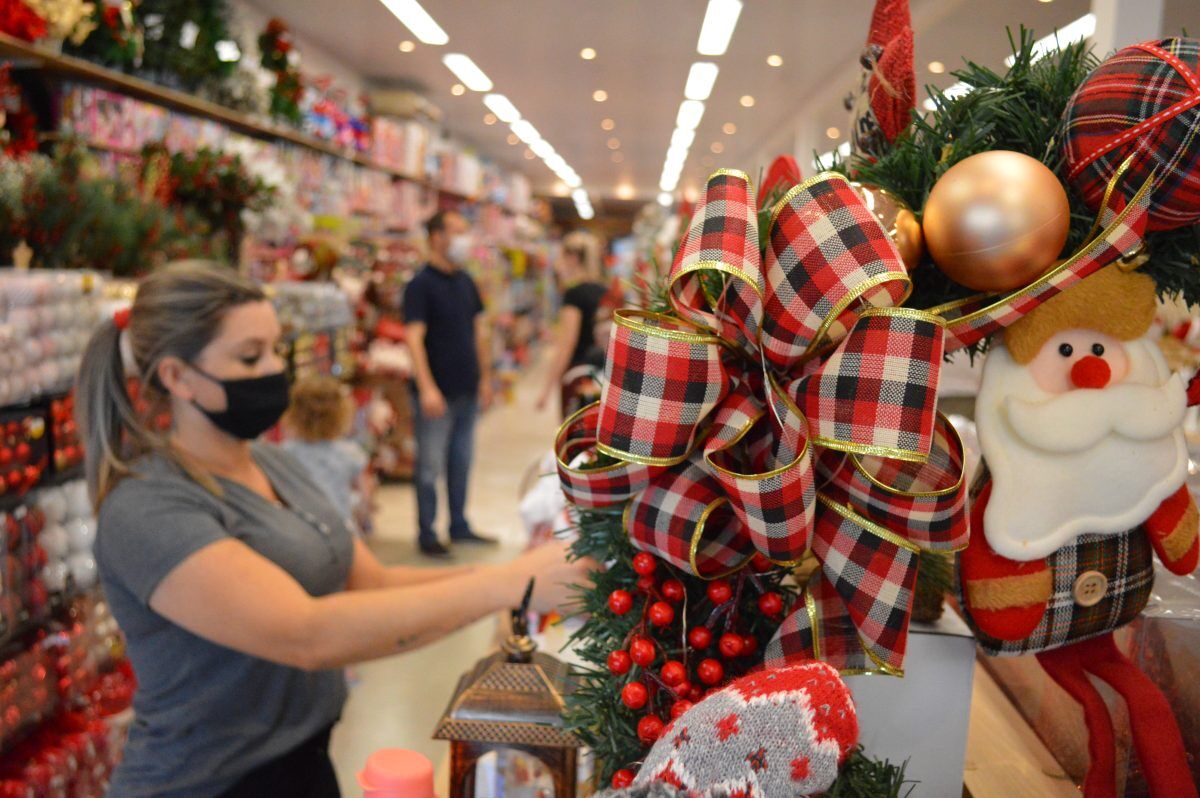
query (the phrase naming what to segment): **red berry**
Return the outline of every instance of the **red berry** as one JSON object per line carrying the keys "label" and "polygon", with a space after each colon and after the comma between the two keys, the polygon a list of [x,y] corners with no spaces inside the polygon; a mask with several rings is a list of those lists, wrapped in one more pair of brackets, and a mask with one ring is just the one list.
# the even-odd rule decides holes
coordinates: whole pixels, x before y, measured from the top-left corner
{"label": "red berry", "polygon": [[671,689],[678,698],[685,698],[689,696],[692,689],[692,683],[686,680],[675,686]]}
{"label": "red berry", "polygon": [[648,618],[651,624],[656,626],[663,627],[670,625],[673,621],[675,616],[675,611],[671,605],[663,601],[659,601],[651,605],[648,612]]}
{"label": "red berry", "polygon": [[731,599],[734,591],[727,580],[718,580],[710,583],[707,589],[707,594],[710,601],[714,604],[718,605],[723,604]]}
{"label": "red berry", "polygon": [[643,638],[636,638],[630,644],[629,653],[634,663],[642,667],[647,667],[651,665],[656,657],[656,650],[654,645],[650,640]]}
{"label": "red berry", "polygon": [[628,591],[621,589],[612,591],[608,599],[608,605],[611,611],[617,615],[624,615],[632,609],[633,603],[633,597]]}
{"label": "red berry", "polygon": [[621,693],[622,701],[627,707],[634,710],[638,710],[644,707],[648,700],[649,696],[647,688],[641,682],[632,682],[624,686]]}
{"label": "red berry", "polygon": [[659,717],[652,715],[647,715],[640,720],[637,727],[638,738],[645,744],[649,744],[654,742],[662,735],[665,725]]}
{"label": "red berry", "polygon": [[713,686],[719,684],[724,678],[725,673],[723,665],[717,659],[705,659],[699,665],[697,669],[697,674],[701,682],[706,685]]}
{"label": "red berry", "polygon": [[758,600],[758,609],[765,615],[769,617],[774,617],[779,615],[783,610],[783,602],[781,597],[778,593],[768,592],[760,596]]}
{"label": "red berry", "polygon": [[776,566],[762,554],[756,552],[749,564],[751,569],[757,573],[764,573],[773,570]]}
{"label": "red berry", "polygon": [[686,591],[684,585],[679,580],[671,579],[666,581],[661,585],[661,590],[663,597],[672,602],[678,602],[683,601],[686,595]]}
{"label": "red berry", "polygon": [[657,581],[652,575],[640,577],[637,581],[636,585],[639,591],[645,594],[651,594],[657,589]]}
{"label": "red berry", "polygon": [[17,459],[23,462],[28,461],[32,452],[30,445],[26,442],[23,441],[16,445],[15,454]]}
{"label": "red berry", "polygon": [[632,785],[635,775],[631,770],[625,769],[621,769],[614,773],[611,784],[613,789],[625,789]]}
{"label": "red berry", "polygon": [[685,682],[687,678],[687,671],[685,667],[681,662],[675,661],[669,661],[663,665],[660,673],[663,680],[668,686],[675,687]]}
{"label": "red berry", "polygon": [[627,651],[617,650],[610,653],[607,659],[607,665],[611,673],[615,675],[623,675],[629,672],[632,666],[632,659]]}
{"label": "red berry", "polygon": [[758,651],[758,639],[753,635],[747,635],[743,638],[744,642],[743,656],[752,656]]}
{"label": "red berry", "polygon": [[698,685],[693,685],[690,689],[687,697],[690,701],[695,702],[700,701],[706,692]]}
{"label": "red berry", "polygon": [[670,707],[670,716],[672,720],[676,720],[684,714],[694,706],[693,703],[687,700],[678,700]]}
{"label": "red berry", "polygon": [[653,555],[645,552],[640,552],[633,559],[632,564],[634,571],[641,576],[649,576],[655,573],[657,567],[657,563]]}
{"label": "red berry", "polygon": [[728,659],[733,659],[741,656],[744,650],[744,641],[741,635],[730,633],[726,633],[719,639],[718,648],[722,656]]}
{"label": "red berry", "polygon": [[691,646],[696,649],[706,649],[711,645],[713,636],[711,630],[706,627],[701,626],[692,628],[688,635],[688,641]]}

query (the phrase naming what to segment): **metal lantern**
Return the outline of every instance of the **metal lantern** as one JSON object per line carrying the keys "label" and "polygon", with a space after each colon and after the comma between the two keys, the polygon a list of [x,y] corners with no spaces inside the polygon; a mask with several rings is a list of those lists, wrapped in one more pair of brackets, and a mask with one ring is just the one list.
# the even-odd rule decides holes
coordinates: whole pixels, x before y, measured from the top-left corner
{"label": "metal lantern", "polygon": [[434,739],[448,740],[451,745],[451,778],[449,798],[474,798],[476,766],[488,753],[515,750],[537,759],[547,768],[553,781],[555,798],[575,798],[579,740],[564,727],[561,715],[571,684],[568,667],[553,656],[539,652],[529,634],[524,607],[513,611],[513,633],[502,645],[501,650],[480,661],[460,679],[454,694],[433,735]]}

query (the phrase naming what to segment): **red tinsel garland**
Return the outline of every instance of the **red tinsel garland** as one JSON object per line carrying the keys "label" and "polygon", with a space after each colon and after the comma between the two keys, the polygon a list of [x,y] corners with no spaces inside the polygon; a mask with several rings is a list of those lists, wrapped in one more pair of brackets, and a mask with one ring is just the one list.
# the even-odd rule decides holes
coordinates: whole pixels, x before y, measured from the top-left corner
{"label": "red tinsel garland", "polygon": [[32,42],[47,36],[47,22],[20,0],[0,0],[0,31],[25,41]]}

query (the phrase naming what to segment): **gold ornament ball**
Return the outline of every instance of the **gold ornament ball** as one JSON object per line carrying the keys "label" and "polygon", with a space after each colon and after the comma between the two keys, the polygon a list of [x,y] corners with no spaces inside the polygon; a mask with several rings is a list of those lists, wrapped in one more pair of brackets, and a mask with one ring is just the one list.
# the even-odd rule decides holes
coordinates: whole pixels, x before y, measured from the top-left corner
{"label": "gold ornament ball", "polygon": [[950,278],[970,289],[987,292],[1002,292],[1024,286],[1044,273],[1057,259],[1069,234],[1070,212],[1066,191],[1052,171],[1036,159],[1017,152],[993,151],[970,156],[949,169],[935,184],[925,204],[922,224],[926,245],[933,260]]}
{"label": "gold ornament ball", "polygon": [[903,201],[889,192],[879,187],[852,182],[851,186],[864,201],[865,205],[876,217],[895,244],[907,269],[911,271],[919,264],[924,248],[921,226],[915,215]]}

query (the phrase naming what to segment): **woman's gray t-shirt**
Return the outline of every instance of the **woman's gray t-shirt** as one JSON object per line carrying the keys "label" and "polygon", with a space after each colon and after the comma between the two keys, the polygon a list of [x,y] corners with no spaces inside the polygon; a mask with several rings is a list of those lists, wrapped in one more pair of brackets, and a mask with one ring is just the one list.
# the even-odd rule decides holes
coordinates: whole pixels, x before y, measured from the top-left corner
{"label": "woman's gray t-shirt", "polygon": [[255,444],[252,452],[284,506],[277,505],[239,484],[221,479],[224,497],[215,497],[167,459],[152,455],[106,497],[99,514],[96,547],[98,570],[112,610],[127,639],[128,654],[139,681],[134,701],[135,720],[108,794],[110,798],[165,796],[172,798],[212,798],[253,769],[284,754],[337,721],[347,695],[342,670],[310,672],[269,662],[216,644],[191,633],[154,612],[148,601],[159,583],[187,557],[211,543],[235,537],[288,572],[314,597],[345,590],[353,556],[353,531],[296,460],[272,446]]}

